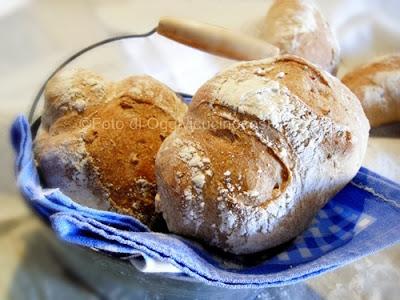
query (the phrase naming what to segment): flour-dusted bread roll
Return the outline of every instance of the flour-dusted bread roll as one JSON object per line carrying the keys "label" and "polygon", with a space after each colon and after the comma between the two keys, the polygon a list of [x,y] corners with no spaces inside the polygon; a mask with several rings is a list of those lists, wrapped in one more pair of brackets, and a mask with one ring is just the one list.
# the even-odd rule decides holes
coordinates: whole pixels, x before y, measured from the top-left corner
{"label": "flour-dusted bread roll", "polygon": [[376,127],[382,125],[400,121],[400,54],[392,54],[375,59],[371,62],[357,68],[347,74],[342,78],[342,82],[347,86],[357,95],[368,118],[372,127]]}
{"label": "flour-dusted bread roll", "polygon": [[330,72],[336,72],[337,65],[339,61],[339,45],[327,22],[317,8],[313,5],[312,1],[304,0],[275,0],[269,10],[265,18],[261,33],[262,38],[280,48],[282,54],[293,54],[304,58]]}
{"label": "flour-dusted bread roll", "polygon": [[177,128],[163,143],[156,157],[156,172],[159,196],[156,201],[156,209],[161,211],[170,231],[180,234],[197,238],[226,251],[238,254],[252,253],[275,246],[291,239],[303,231],[321,207],[350,181],[360,167],[367,145],[369,125],[358,99],[337,79],[302,59],[292,56],[282,56],[276,58],[237,64],[223,71],[203,85],[197,92],[181,127]]}
{"label": "flour-dusted bread roll", "polygon": [[109,209],[135,216],[146,224],[150,224],[154,215],[154,199],[156,192],[154,164],[156,154],[162,142],[182,120],[187,108],[172,90],[149,76],[133,76],[117,82],[107,81],[98,75],[86,70],[75,70],[71,72],[63,72],[55,76],[47,85],[45,95],[45,106],[42,118],[42,123],[34,145],[35,156],[47,186],[60,189],[75,200],[87,206],[103,209]]}

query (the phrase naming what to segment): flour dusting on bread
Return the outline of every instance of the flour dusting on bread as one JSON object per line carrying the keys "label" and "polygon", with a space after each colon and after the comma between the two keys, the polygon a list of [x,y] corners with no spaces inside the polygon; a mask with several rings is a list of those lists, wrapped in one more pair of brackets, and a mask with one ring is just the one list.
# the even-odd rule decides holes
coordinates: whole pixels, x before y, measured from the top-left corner
{"label": "flour dusting on bread", "polygon": [[155,156],[161,143],[180,123],[186,111],[186,106],[173,91],[149,76],[132,76],[117,82],[111,82],[90,71],[79,69],[70,71],[62,71],[48,82],[45,93],[45,106],[42,118],[42,123],[35,142],[35,157],[48,187],[58,188],[78,202],[87,206],[103,209],[109,209],[134,216],[149,226],[155,218],[154,199],[156,192],[154,165]]}
{"label": "flour dusting on bread", "polygon": [[[279,244],[299,234],[309,223],[316,212],[354,176],[360,166],[366,148],[369,126],[357,98],[336,79],[313,65],[297,57],[283,56],[270,59],[236,64],[219,73],[200,88],[196,94],[182,125],[162,145],[156,159],[156,168],[160,207],[169,229],[173,232],[194,237],[236,254],[254,253]],[[213,176],[200,180],[197,163],[203,155],[210,159]],[[208,127],[193,128],[190,124],[206,120]],[[194,209],[200,199],[197,193],[200,181],[202,210]],[[190,199],[181,196],[180,190],[189,190]],[[181,171],[179,181],[169,173]],[[179,219],[187,219],[183,225]]]}
{"label": "flour dusting on bread", "polygon": [[391,54],[376,58],[365,64],[360,66],[349,72],[342,78],[343,83],[351,89],[351,91],[357,95],[369,120],[372,127],[375,127],[395,122],[400,120],[400,54]]}

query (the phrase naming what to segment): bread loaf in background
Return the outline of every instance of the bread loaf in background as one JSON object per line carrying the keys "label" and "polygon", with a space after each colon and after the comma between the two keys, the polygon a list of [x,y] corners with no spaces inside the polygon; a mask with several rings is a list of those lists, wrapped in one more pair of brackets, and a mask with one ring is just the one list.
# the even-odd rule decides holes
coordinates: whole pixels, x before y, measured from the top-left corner
{"label": "bread loaf in background", "polygon": [[156,173],[159,196],[156,201],[156,209],[162,213],[170,231],[199,239],[208,244],[236,254],[246,254],[261,251],[292,239],[306,228],[318,210],[350,181],[360,167],[367,145],[369,125],[358,99],[335,77],[302,59],[294,56],[283,56],[275,58],[236,64],[218,74],[203,85],[195,95],[183,123],[163,143],[156,157]]}
{"label": "bread loaf in background", "polygon": [[392,54],[377,58],[370,62],[356,68],[347,74],[342,78],[342,82],[347,86],[356,94],[359,99],[372,127],[374,127],[400,121],[400,54]]}
{"label": "bread loaf in background", "polygon": [[339,60],[339,45],[335,36],[321,13],[316,7],[312,1],[306,0],[275,0],[269,10],[261,27],[261,38],[274,45],[280,48],[282,54],[293,54],[304,58],[330,72],[335,74]]}
{"label": "bread loaf in background", "polygon": [[47,186],[57,188],[79,203],[95,208],[110,209],[134,216],[146,224],[151,224],[154,214],[154,199],[156,192],[154,164],[156,154],[162,142],[182,120],[187,108],[172,90],[149,76],[133,76],[117,82],[111,82],[92,72],[85,70],[76,70],[69,72],[62,72],[54,77],[47,85],[45,93],[45,105],[40,128],[34,144],[35,157]]}

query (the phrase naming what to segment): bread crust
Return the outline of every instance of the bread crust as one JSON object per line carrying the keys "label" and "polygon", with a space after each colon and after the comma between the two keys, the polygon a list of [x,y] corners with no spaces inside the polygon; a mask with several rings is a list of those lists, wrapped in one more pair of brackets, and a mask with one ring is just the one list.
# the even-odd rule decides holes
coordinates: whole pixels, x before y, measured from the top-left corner
{"label": "bread crust", "polygon": [[265,18],[262,31],[262,38],[280,48],[282,54],[293,54],[304,58],[330,72],[335,74],[339,61],[340,51],[338,42],[335,36],[327,22],[319,10],[310,1],[304,0],[275,0],[269,10]]}
{"label": "bread crust", "polygon": [[156,192],[154,164],[156,154],[162,142],[182,120],[187,108],[171,89],[149,76],[132,76],[117,82],[111,82],[90,71],[80,69],[56,75],[47,85],[45,95],[45,107],[42,119],[42,124],[34,145],[36,159],[48,187],[59,188],[75,200],[87,206],[103,209],[110,209],[134,216],[146,224],[151,224],[154,218],[154,199]]}
{"label": "bread crust", "polygon": [[261,251],[290,240],[304,230],[318,210],[354,176],[359,168],[366,149],[369,125],[357,98],[338,80],[319,68],[296,56],[282,56],[276,58],[237,64],[221,72],[202,86],[195,95],[182,125],[173,132],[163,143],[156,157],[156,171],[159,199],[156,203],[156,209],[162,212],[168,226],[172,232],[196,238],[231,253],[246,254]]}
{"label": "bread crust", "polygon": [[351,89],[354,94],[358,97],[372,127],[375,127],[400,121],[400,54],[397,53],[377,58],[370,62],[356,68],[348,73],[342,78],[342,82]]}

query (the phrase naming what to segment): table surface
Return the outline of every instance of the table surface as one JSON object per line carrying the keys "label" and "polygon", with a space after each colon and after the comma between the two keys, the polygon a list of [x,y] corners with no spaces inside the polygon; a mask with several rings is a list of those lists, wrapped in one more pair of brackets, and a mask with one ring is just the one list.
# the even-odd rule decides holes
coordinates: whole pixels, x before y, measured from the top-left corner
{"label": "table surface", "polygon": [[[11,122],[18,113],[26,113],[35,94],[47,75],[64,59],[75,51],[91,43],[117,34],[130,32],[141,33],[154,28],[160,15],[170,15],[188,17],[242,31],[252,35],[256,35],[260,22],[270,2],[258,0],[242,1],[191,1],[177,0],[169,1],[153,0],[89,1],[15,0],[11,1],[0,1],[0,54],[0,159],[2,171],[0,175],[0,198],[3,208],[0,212],[0,299],[52,299],[61,295],[67,299],[83,299],[98,298],[94,292],[80,283],[66,271],[50,251],[46,241],[49,237],[49,232],[25,207],[15,187],[13,175],[13,158],[8,139],[8,130]],[[400,34],[395,20],[400,9],[395,1],[351,1],[317,1],[339,37],[342,48],[342,63],[339,74],[370,57],[400,49]],[[307,281],[306,284],[323,299],[395,299],[400,293],[400,246],[394,246],[335,271]],[[387,130],[376,131],[369,141],[367,154],[363,165],[396,181],[400,181],[400,129],[396,126],[393,137],[387,137]],[[357,43],[352,42],[357,38]]]}

